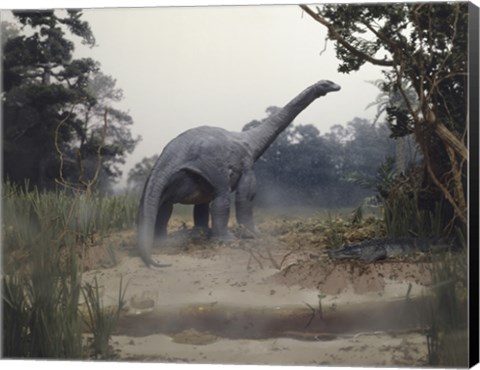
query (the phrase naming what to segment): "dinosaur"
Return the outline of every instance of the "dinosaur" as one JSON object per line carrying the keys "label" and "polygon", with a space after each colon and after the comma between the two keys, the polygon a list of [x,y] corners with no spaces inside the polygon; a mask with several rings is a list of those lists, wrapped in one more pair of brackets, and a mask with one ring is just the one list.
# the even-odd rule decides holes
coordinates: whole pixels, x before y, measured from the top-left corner
{"label": "dinosaur", "polygon": [[328,252],[329,257],[333,259],[358,259],[367,262],[373,262],[379,260],[410,254],[417,252],[428,253],[436,253],[449,250],[458,249],[456,246],[447,240],[435,238],[424,238],[404,237],[402,238],[392,238],[368,240],[356,243],[346,244],[339,248]]}
{"label": "dinosaur", "polygon": [[173,210],[173,203],[194,204],[193,216],[195,228],[208,229],[210,214],[212,223],[211,235],[214,239],[227,240],[235,239],[227,227],[230,211],[230,194],[235,191],[236,221],[254,235],[259,234],[253,222],[252,202],[255,195],[255,177],[253,167],[255,161],[259,158],[278,136],[294,119],[301,112],[316,99],[330,92],[341,90],[340,86],[328,80],[321,80],[307,88],[278,111],[270,116],[261,124],[242,132],[231,132],[219,127],[203,126],[185,131],[167,144],[154,165],[146,181],[141,198],[137,216],[138,246],[140,256],[147,266],[165,267],[170,265],[156,263],[151,256],[151,249],[155,239],[164,237],[167,232],[167,225]]}

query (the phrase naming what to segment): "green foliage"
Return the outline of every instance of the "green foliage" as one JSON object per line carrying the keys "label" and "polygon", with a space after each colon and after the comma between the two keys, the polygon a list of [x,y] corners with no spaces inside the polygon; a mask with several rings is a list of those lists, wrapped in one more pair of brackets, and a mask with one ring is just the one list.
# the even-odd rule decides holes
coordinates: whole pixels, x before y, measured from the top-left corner
{"label": "green foliage", "polygon": [[[369,194],[357,186],[344,180],[354,171],[367,176],[374,174],[379,163],[383,161],[386,156],[393,153],[393,140],[389,139],[388,128],[384,125],[375,126],[366,120],[356,118],[344,126],[335,126],[327,133],[323,135],[312,125],[302,125],[290,126],[283,132],[279,136],[259,159],[255,165],[255,169],[257,181],[257,192],[256,201],[261,204],[271,204],[279,206],[292,205],[302,205],[336,207],[352,205]],[[258,120],[245,125],[244,130],[253,125],[262,124]]]}
{"label": "green foliage", "polygon": [[[99,145],[101,148],[100,155],[102,159],[102,168],[109,179],[116,178],[122,174],[118,166],[125,163],[125,156],[133,151],[140,139],[132,136],[130,128],[133,124],[133,119],[128,113],[115,108],[115,104],[123,99],[123,91],[116,86],[116,80],[109,76],[99,72],[91,75],[87,83],[86,89],[93,99],[78,107],[76,114],[83,118],[82,124],[77,131],[79,139],[79,148],[70,147],[70,157],[74,159],[77,154],[84,160],[97,157]],[[105,130],[105,117],[106,111],[108,123]],[[93,177],[92,172],[86,176]]]}
{"label": "green foliage", "polygon": [[[56,230],[61,219],[52,207],[52,198],[47,198],[40,202],[33,196],[27,201],[24,193],[24,198],[18,203],[20,207],[12,219],[10,214],[12,203],[5,199],[3,234],[4,270],[5,274],[2,279],[3,291],[2,299],[3,309],[4,355],[8,357],[61,358],[80,358],[82,353],[81,334],[77,313],[80,291],[80,278],[73,243],[68,246],[64,244],[67,239],[59,238]],[[20,254],[23,263],[19,266],[10,264],[12,254]],[[6,218],[14,222],[5,225]],[[13,195],[11,188],[8,196]],[[30,202],[29,207],[24,203]],[[61,253],[66,249],[68,253]],[[22,216],[19,212],[25,212]]]}
{"label": "green foliage", "polygon": [[6,256],[13,258],[9,267],[14,269],[23,265],[23,260],[32,252],[39,241],[49,245],[54,242],[58,249],[63,249],[67,246],[88,244],[93,242],[96,237],[101,237],[112,231],[135,227],[138,200],[135,196],[112,197],[106,197],[96,193],[92,194],[80,193],[73,195],[65,190],[58,190],[54,192],[46,192],[36,189],[29,191],[7,182],[3,187],[3,250]]}
{"label": "green foliage", "polygon": [[30,352],[29,347],[29,329],[26,324],[29,320],[29,302],[24,289],[25,285],[18,276],[2,277],[2,300],[3,326],[2,331],[3,335],[2,339],[4,356],[11,357],[21,357]]}
{"label": "green foliage", "polygon": [[[78,10],[59,11],[48,10],[44,11],[14,11],[16,24],[1,26],[9,32],[2,36],[4,93],[3,97],[4,159],[3,176],[18,184],[22,184],[28,178],[30,184],[45,189],[53,189],[61,166],[63,171],[61,175],[70,182],[78,184],[93,177],[97,163],[102,156],[101,176],[95,185],[105,189],[109,180],[122,175],[117,165],[123,163],[125,155],[132,152],[139,139],[132,137],[130,130],[133,120],[127,113],[114,108],[113,104],[122,98],[122,91],[115,87],[115,80],[100,73],[99,64],[90,58],[73,59],[74,43],[70,38],[77,37],[85,44],[94,46],[95,40],[87,22],[81,20],[82,13]],[[106,132],[103,132],[104,121],[103,116],[108,109],[109,114]],[[59,149],[63,157],[61,163]]]}
{"label": "green foliage", "polygon": [[448,217],[448,213],[445,209],[444,204],[440,202],[428,205],[429,207],[422,206],[422,193],[420,189],[420,180],[418,174],[418,168],[413,167],[405,174],[396,175],[395,172],[393,158],[388,158],[378,168],[375,176],[365,176],[359,173],[354,173],[348,176],[346,180],[363,187],[375,190],[377,201],[381,204],[387,233],[388,237],[402,237],[406,236],[421,237],[432,237],[447,236],[449,232],[444,229],[445,221]]}
{"label": "green foliage", "polygon": [[155,163],[158,158],[158,155],[154,155],[150,157],[145,157],[130,170],[128,176],[128,184],[129,188],[139,190],[136,192],[140,192],[144,185]]}
{"label": "green foliage", "polygon": [[395,196],[384,202],[384,217],[388,236],[393,237],[411,236],[418,237],[436,237],[440,236],[445,232],[442,228],[443,222],[441,206],[437,204],[433,210],[421,209],[419,206],[418,193],[409,194],[399,193]]}
{"label": "green foliage", "polygon": [[3,293],[2,297],[3,311],[3,354],[7,357],[60,358],[70,359],[82,357],[82,350],[81,329],[77,314],[80,291],[80,284],[76,269],[72,268],[71,273],[60,271],[53,266],[57,262],[54,258],[45,260],[45,246],[39,245],[40,252],[31,259],[37,258],[50,267],[45,271],[34,267],[30,275],[8,275],[3,277]]}
{"label": "green foliage", "polygon": [[[92,285],[81,286],[81,256],[95,238],[113,230],[132,227],[135,221],[137,202],[135,198],[105,198],[96,194],[78,193],[72,194],[63,189],[55,192],[29,191],[6,182],[3,187],[2,247],[3,251],[2,301],[3,309],[3,354],[7,357],[59,358],[76,359],[87,357],[82,342],[82,325],[79,309],[81,293],[87,296],[89,305],[101,305],[100,297],[92,294]],[[106,323],[98,322],[101,318],[96,316],[95,335],[100,338],[102,351],[121,308],[125,291],[121,288],[118,307],[113,308],[114,315],[109,319],[105,316]],[[106,352],[100,352],[104,357]]]}
{"label": "green foliage", "polygon": [[384,162],[379,165],[373,177],[357,171],[350,173],[345,176],[345,180],[359,186],[369,189],[375,190],[377,194],[384,198],[388,197],[390,190],[393,185],[395,180],[394,161],[392,157],[387,157]]}
{"label": "green foliage", "polygon": [[138,199],[133,196],[106,197],[97,193],[91,194],[82,193],[72,194],[65,190],[58,190],[54,192],[47,192],[36,189],[29,191],[7,182],[3,187],[3,203],[4,217],[3,221],[4,239],[4,247],[14,249],[34,244],[34,237],[32,231],[40,233],[47,239],[55,240],[61,236],[60,241],[67,245],[77,242],[81,243],[94,238],[96,234],[103,235],[114,230],[130,228],[135,225]]}
{"label": "green foliage", "polygon": [[453,222],[467,223],[467,209],[465,181],[468,152],[466,145],[467,110],[468,45],[469,39],[468,18],[469,4],[465,2],[436,3],[362,4],[324,4],[315,11],[301,4],[303,10],[328,30],[328,38],[335,41],[335,49],[340,62],[338,70],[345,73],[357,71],[366,63],[383,67],[384,81],[378,83],[387,99],[379,98],[380,111],[385,111],[393,138],[413,135],[422,152],[426,176],[422,185],[423,197],[430,196],[429,205],[444,201],[444,207],[450,207],[451,218],[445,221],[444,228]]}
{"label": "green foliage", "polygon": [[325,223],[327,228],[325,233],[326,237],[326,244],[328,248],[334,249],[342,247],[345,244],[346,240],[344,236],[345,228],[348,224],[343,220],[339,216],[335,217],[328,213],[327,221],[326,219]]}

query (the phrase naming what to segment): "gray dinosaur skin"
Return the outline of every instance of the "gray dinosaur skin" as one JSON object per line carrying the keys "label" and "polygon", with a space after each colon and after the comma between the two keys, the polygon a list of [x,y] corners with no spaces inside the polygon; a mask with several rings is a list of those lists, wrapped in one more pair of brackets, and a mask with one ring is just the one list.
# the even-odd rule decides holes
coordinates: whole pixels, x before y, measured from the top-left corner
{"label": "gray dinosaur skin", "polygon": [[138,212],[138,244],[140,256],[147,266],[167,267],[154,261],[150,254],[152,245],[155,239],[166,235],[168,223],[175,203],[194,204],[194,226],[200,228],[208,228],[210,214],[212,223],[212,234],[214,238],[227,240],[233,238],[227,227],[230,211],[230,194],[235,190],[236,221],[254,234],[258,234],[253,221],[252,202],[255,195],[255,177],[253,169],[254,162],[259,158],[275,139],[293,120],[301,112],[316,99],[331,92],[340,90],[340,86],[328,80],[321,80],[303,91],[285,106],[258,126],[243,132],[231,132],[221,128],[204,126],[188,130],[175,138],[165,147],[154,166],[145,184]]}

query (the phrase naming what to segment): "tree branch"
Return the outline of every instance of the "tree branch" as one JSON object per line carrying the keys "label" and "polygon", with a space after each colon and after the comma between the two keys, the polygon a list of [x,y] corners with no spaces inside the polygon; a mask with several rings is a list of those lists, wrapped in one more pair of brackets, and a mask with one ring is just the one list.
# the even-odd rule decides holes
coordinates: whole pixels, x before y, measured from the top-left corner
{"label": "tree branch", "polygon": [[450,146],[446,146],[446,150],[449,157],[451,163],[453,183],[454,189],[454,199],[459,208],[462,212],[462,220],[464,217],[465,221],[467,217],[467,208],[466,201],[463,189],[462,180],[462,171],[461,166],[465,163],[461,160],[458,164],[456,155],[454,151]]}
{"label": "tree branch", "polygon": [[447,200],[451,205],[455,211],[456,215],[460,218],[462,222],[466,224],[467,223],[466,208],[462,209],[457,203],[446,187],[442,183],[437,177],[434,172],[431,166],[430,159],[428,151],[424,151],[426,158],[426,162],[425,160],[427,172],[429,173],[430,177],[438,188],[439,188]]}
{"label": "tree branch", "polygon": [[462,160],[468,160],[468,150],[464,144],[456,137],[454,133],[447,128],[442,122],[434,122],[434,127],[436,134],[462,158]]}
{"label": "tree branch", "polygon": [[[105,109],[103,118],[104,122],[102,132],[101,141],[98,147],[96,152],[97,160],[96,167],[94,175],[91,180],[87,180],[83,179],[83,173],[80,177],[80,181],[86,188],[87,195],[92,193],[92,187],[98,180],[102,166],[102,160],[103,160],[101,152],[105,144],[106,135],[108,124],[108,109]],[[81,165],[81,157],[79,153],[80,163]]]}
{"label": "tree branch", "polygon": [[392,60],[377,59],[369,55],[364,53],[356,48],[345,40],[335,29],[332,23],[329,22],[318,14],[311,10],[307,5],[301,4],[300,7],[309,15],[315,20],[325,26],[329,31],[331,35],[335,38],[337,42],[344,47],[354,55],[367,61],[375,65],[392,67],[394,65]]}
{"label": "tree branch", "polygon": [[389,44],[393,49],[397,50],[398,48],[395,42],[388,38],[382,33],[378,31],[368,23],[366,21],[362,21],[362,25],[363,23],[367,28],[369,30],[377,37],[381,40],[386,44]]}
{"label": "tree branch", "polygon": [[71,116],[75,107],[75,104],[73,104],[69,112],[65,118],[61,121],[60,121],[55,130],[54,135],[54,142],[55,148],[59,156],[60,165],[59,170],[59,174],[60,180],[55,178],[55,182],[65,187],[74,189],[74,186],[64,178],[64,165],[65,161],[64,154],[60,148],[59,143],[59,133],[60,127],[64,125]]}

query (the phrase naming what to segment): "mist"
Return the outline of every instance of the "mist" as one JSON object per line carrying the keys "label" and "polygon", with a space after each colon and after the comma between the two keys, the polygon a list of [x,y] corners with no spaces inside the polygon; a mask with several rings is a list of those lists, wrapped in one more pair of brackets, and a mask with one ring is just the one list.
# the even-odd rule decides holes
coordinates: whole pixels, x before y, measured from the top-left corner
{"label": "mist", "polygon": [[326,132],[334,125],[344,125],[355,117],[374,118],[375,109],[366,110],[367,105],[374,101],[379,92],[377,88],[368,82],[382,77],[380,69],[372,66],[364,66],[360,72],[347,75],[339,73],[333,43],[325,43],[326,31],[312,20],[304,16],[298,6],[266,5],[262,6],[232,6],[107,9],[84,9],[84,17],[90,24],[98,45],[92,49],[77,45],[76,54],[80,57],[92,57],[100,62],[105,73],[113,76],[124,93],[124,99],[117,105],[130,113],[134,121],[131,132],[142,137],[134,152],[126,159],[120,184],[124,185],[128,171],[143,158],[159,153],[168,142],[182,132],[203,125],[215,126],[239,132],[246,123],[264,116],[267,108],[273,105],[282,106],[306,87],[321,79],[329,79],[342,86],[342,92],[328,97],[328,102],[320,100],[301,113],[295,122],[313,123],[321,132]]}

